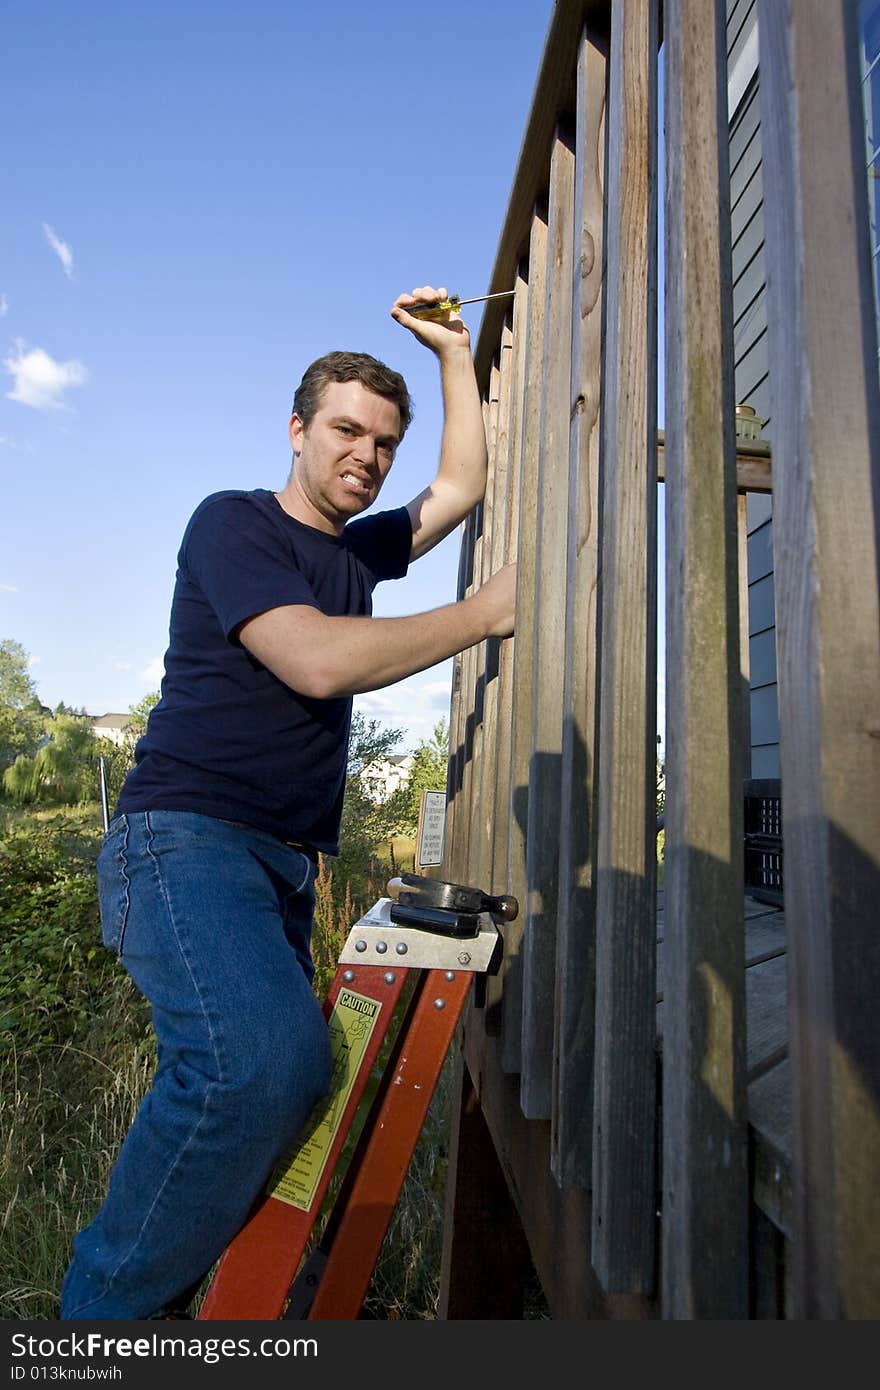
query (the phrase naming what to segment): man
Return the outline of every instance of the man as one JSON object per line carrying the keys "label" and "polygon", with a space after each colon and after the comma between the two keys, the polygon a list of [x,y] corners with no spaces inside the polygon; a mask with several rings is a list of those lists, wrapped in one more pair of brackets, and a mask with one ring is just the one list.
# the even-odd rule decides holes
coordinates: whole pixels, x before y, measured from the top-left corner
{"label": "man", "polygon": [[181,541],[161,699],[152,712],[98,859],[102,934],[151,1003],[159,1053],[155,1077],[118,1155],[103,1207],[77,1238],[60,1297],[62,1319],[169,1317],[186,1303],[244,1220],[272,1169],[329,1085],[329,1039],[312,983],[310,944],[317,852],[336,853],[353,694],[386,686],[491,636],[508,637],[514,628],[515,566],[506,567],[466,600],[410,617],[372,619],[371,591],[383,579],[396,578],[451,531],[480,500],[486,484],[486,441],[467,328],[456,314],[438,323],[412,315],[408,308],[446,298],[446,289],[424,286],[396,299],[391,316],[438,356],[445,412],[436,480],[405,507],[358,520],[377,497],[410,419],[412,407],[403,377],[366,354],[332,353],[309,366],[297,391],[289,428],[294,464],[283,490],[215,493],[198,506]]}

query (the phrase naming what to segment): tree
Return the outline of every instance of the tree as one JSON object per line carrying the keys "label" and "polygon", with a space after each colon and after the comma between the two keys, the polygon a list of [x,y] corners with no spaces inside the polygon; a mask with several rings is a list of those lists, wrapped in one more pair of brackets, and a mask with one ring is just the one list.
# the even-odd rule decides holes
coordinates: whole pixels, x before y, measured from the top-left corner
{"label": "tree", "polygon": [[449,749],[449,730],[447,720],[441,719],[434,727],[431,738],[420,743],[415,752],[413,764],[406,782],[393,793],[386,804],[386,811],[398,831],[412,835],[417,833],[422,793],[426,790],[446,790]]}
{"label": "tree", "polygon": [[149,714],[160,698],[160,691],[156,690],[147,694],[136,704],[128,708],[131,718],[125,740],[133,749],[139,738],[145,734]]}
{"label": "tree", "polygon": [[126,776],[134,764],[134,755],[137,743],[145,732],[150,711],[159,701],[161,692],[155,691],[146,695],[136,704],[129,707],[130,721],[121,744],[117,744],[110,740],[102,739],[101,755],[104,759],[104,772],[109,805],[112,812]]}
{"label": "tree", "polygon": [[11,765],[18,755],[30,756],[35,752],[43,735],[43,709],[37,697],[36,690],[28,669],[29,656],[22,645],[13,639],[0,639],[0,772]]}
{"label": "tree", "polygon": [[2,784],[6,795],[19,804],[81,804],[98,799],[100,791],[100,758],[104,759],[104,773],[111,807],[115,802],[127,773],[133,764],[136,742],[145,729],[149,711],[159,699],[159,692],[152,692],[131,708],[131,725],[122,744],[93,735],[88,715],[72,713],[62,702],[54,716],[40,721],[42,741],[31,753],[21,753],[3,773]]}
{"label": "tree", "polygon": [[3,775],[4,790],[18,804],[28,804],[36,802],[62,804],[81,804],[96,798],[98,791],[98,759],[101,742],[93,734],[88,720],[68,715],[61,715],[48,722],[46,739],[32,756],[19,755]]}
{"label": "tree", "polygon": [[348,884],[354,898],[361,903],[368,892],[371,879],[371,868],[377,847],[391,838],[395,828],[393,817],[389,815],[387,805],[374,804],[369,786],[362,774],[372,763],[387,759],[399,744],[402,737],[401,729],[383,729],[375,718],[368,720],[357,710],[352,718],[345,792],[340,833],[340,854],[333,864],[334,893],[344,893]]}

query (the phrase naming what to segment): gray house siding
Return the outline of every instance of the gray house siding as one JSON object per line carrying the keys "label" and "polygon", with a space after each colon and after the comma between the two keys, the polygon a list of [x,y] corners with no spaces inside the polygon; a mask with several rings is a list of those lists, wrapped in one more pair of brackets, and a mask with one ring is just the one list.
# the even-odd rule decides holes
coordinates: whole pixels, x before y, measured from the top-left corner
{"label": "gray house siding", "polygon": [[[762,172],[758,79],[757,0],[727,0],[728,102],[730,128],[731,225],[736,402],[750,404],[765,423],[764,436],[772,441],[770,406]],[[772,541],[772,504],[770,496],[751,495],[748,501],[748,556],[751,745],[747,777],[764,778],[780,776]]]}

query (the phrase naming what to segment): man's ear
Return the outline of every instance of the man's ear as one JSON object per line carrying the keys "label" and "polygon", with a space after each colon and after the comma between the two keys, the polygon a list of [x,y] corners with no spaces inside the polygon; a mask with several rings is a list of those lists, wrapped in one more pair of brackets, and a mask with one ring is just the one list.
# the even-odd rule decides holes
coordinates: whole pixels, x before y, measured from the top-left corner
{"label": "man's ear", "polygon": [[289,438],[294,455],[299,455],[302,450],[302,441],[305,429],[302,419],[295,411],[290,418],[289,427]]}

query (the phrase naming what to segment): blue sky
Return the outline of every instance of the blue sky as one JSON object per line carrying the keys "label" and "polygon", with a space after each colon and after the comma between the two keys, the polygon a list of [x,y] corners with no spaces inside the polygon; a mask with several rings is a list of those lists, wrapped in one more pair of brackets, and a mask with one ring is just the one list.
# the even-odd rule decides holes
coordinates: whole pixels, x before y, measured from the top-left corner
{"label": "blue sky", "polygon": [[[159,685],[178,545],[188,517],[204,495],[226,487],[282,487],[290,465],[287,425],[293,390],[311,359],[339,346],[372,352],[404,373],[416,402],[416,417],[382,494],[382,506],[406,503],[435,473],[441,421],[437,363],[387,313],[397,293],[424,282],[442,283],[466,297],[486,292],[552,8],[552,0],[449,1],[442,9],[405,3],[306,5],[287,0],[152,0],[33,0],[5,8],[0,30],[6,60],[0,107],[5,140],[0,263],[0,464],[4,512],[0,558],[0,634],[25,645],[40,699],[85,707],[92,714],[124,710]],[[413,746],[449,708],[451,662],[357,701],[363,712],[405,730],[404,746]],[[418,612],[455,599],[457,531],[399,581],[376,590],[376,615]],[[481,307],[467,319],[476,341]]]}
{"label": "blue sky", "polygon": [[[4,196],[0,213],[0,338],[3,348],[0,443],[4,516],[0,577],[0,636],[15,638],[28,650],[40,699],[120,712],[159,685],[178,544],[186,521],[200,498],[222,487],[282,487],[290,465],[286,429],[293,389],[311,359],[338,346],[370,351],[406,374],[417,415],[382,496],[384,506],[404,503],[434,475],[441,422],[436,362],[387,313],[397,293],[425,282],[443,283],[467,297],[485,292],[552,9],[551,0],[479,5],[452,0],[442,9],[405,3],[307,5],[287,2],[31,0],[6,9],[0,30],[6,61],[0,104],[4,134]],[[448,711],[450,662],[359,702],[360,707],[418,740]],[[374,610],[381,616],[420,611],[455,598],[458,537],[454,534],[398,583],[379,586]]]}

